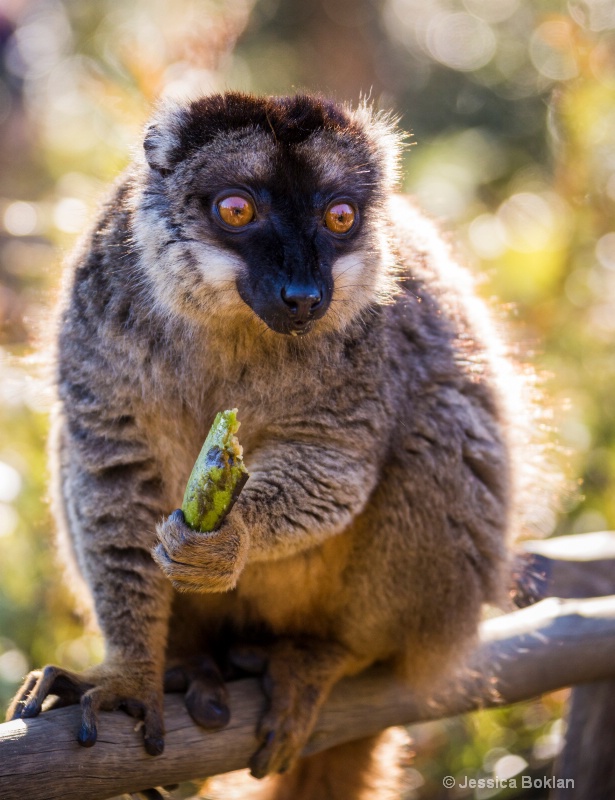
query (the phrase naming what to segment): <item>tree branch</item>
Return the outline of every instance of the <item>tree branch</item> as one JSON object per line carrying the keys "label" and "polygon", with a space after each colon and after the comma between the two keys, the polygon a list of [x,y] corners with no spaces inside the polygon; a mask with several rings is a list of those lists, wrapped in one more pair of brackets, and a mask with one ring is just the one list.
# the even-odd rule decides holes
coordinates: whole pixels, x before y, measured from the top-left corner
{"label": "tree branch", "polygon": [[527,566],[542,574],[540,597],[553,596],[558,597],[577,598],[603,596],[615,594],[615,531],[605,531],[558,537],[550,539],[525,542],[523,548],[532,559]]}
{"label": "tree branch", "polygon": [[[430,703],[381,668],[338,683],[323,711],[305,753],[313,753],[350,740],[374,734],[386,727],[454,715],[482,707],[515,702],[572,684],[613,678],[615,667],[615,596],[581,600],[546,599],[534,606],[483,623],[480,643],[474,655],[469,678],[438,698],[438,704]],[[229,685],[232,719],[226,730],[209,734],[195,725],[185,711],[181,697],[167,695],[165,709],[167,732],[165,754],[155,758],[147,756],[133,720],[120,713],[101,713],[98,742],[92,749],[83,749],[74,740],[81,719],[78,708],[72,707],[44,713],[36,719],[0,724],[0,797],[7,800],[99,800],[153,786],[180,782],[245,767],[257,744],[254,731],[265,702],[256,679],[235,682]]]}

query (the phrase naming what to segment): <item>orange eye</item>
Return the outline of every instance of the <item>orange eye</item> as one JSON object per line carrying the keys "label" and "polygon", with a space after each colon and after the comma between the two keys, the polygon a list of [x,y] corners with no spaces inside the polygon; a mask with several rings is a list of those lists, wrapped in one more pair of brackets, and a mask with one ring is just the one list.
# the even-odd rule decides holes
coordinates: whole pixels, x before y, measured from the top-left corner
{"label": "orange eye", "polygon": [[344,234],[350,231],[355,222],[356,214],[355,210],[348,202],[334,202],[326,209],[324,220],[326,227],[332,232],[338,234]]}
{"label": "orange eye", "polygon": [[255,215],[255,207],[251,200],[245,197],[238,195],[230,195],[219,201],[216,206],[219,215],[222,221],[227,225],[236,228],[244,227],[254,219]]}

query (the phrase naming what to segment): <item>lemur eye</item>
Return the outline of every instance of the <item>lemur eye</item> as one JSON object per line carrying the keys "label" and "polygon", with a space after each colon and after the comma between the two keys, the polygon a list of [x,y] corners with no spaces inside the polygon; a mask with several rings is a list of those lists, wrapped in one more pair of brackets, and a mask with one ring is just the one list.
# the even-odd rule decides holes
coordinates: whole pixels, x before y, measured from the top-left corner
{"label": "lemur eye", "polygon": [[338,234],[344,234],[349,232],[355,224],[356,212],[354,208],[347,202],[335,201],[329,205],[325,213],[324,222],[327,228],[332,232]]}
{"label": "lemur eye", "polygon": [[255,207],[253,202],[246,197],[239,195],[229,195],[217,201],[216,208],[218,214],[223,223],[228,226],[235,228],[240,228],[249,224],[255,218]]}

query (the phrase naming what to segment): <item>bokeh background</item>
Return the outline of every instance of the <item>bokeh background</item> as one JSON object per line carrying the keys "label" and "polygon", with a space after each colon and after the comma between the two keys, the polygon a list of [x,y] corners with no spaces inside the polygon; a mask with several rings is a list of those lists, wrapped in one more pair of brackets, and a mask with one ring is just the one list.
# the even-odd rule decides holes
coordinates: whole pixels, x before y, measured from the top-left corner
{"label": "bokeh background", "polygon": [[[346,101],[368,95],[377,107],[396,110],[413,139],[406,152],[404,185],[451,234],[462,257],[482,274],[481,291],[504,310],[513,341],[540,376],[570,483],[558,514],[546,523],[560,535],[615,526],[615,106],[615,3],[610,0],[291,0],[131,0],[0,0],[0,702],[5,703],[28,668],[53,660],[78,669],[99,659],[102,645],[96,632],[82,628],[54,559],[49,511],[46,504],[45,441],[50,397],[35,354],[47,345],[45,329],[64,257],[105,190],[140,144],[140,132],[154,100],[161,95],[189,96],[229,88],[279,94],[311,88]],[[407,753],[405,798],[530,797],[521,791],[446,793],[441,776],[546,775],[562,741],[565,691],[532,703],[412,729],[413,743]]]}

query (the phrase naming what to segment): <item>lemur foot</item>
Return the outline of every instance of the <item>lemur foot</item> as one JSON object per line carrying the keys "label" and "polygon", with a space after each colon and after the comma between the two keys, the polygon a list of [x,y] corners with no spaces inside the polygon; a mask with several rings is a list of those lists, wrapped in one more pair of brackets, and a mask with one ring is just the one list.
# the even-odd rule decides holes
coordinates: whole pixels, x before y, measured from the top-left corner
{"label": "lemur foot", "polygon": [[206,729],[215,730],[225,727],[230,719],[230,710],[228,704],[228,693],[223,679],[218,667],[213,659],[208,655],[203,655],[186,662],[170,667],[165,674],[164,683],[164,692],[185,692],[185,704],[190,715],[195,722]]}
{"label": "lemur foot", "polygon": [[162,682],[151,666],[132,663],[123,664],[103,663],[79,674],[50,664],[29,674],[8,708],[6,720],[25,719],[37,716],[45,706],[45,710],[79,703],[81,707],[81,725],[76,738],[83,747],[91,747],[96,743],[98,730],[98,714],[100,710],[109,711],[121,708],[133,717],[143,720],[144,746],[149,755],[160,755],[164,748],[164,736]]}
{"label": "lemur foot", "polygon": [[327,697],[332,686],[346,671],[351,661],[350,654],[340,644],[327,642],[280,640],[267,649],[250,647],[238,648],[231,653],[231,660],[237,666],[251,672],[263,672],[262,685],[270,705],[259,724],[257,731],[260,746],[249,761],[252,777],[261,778],[268,774],[285,772],[294,766],[312,733],[320,709]]}

